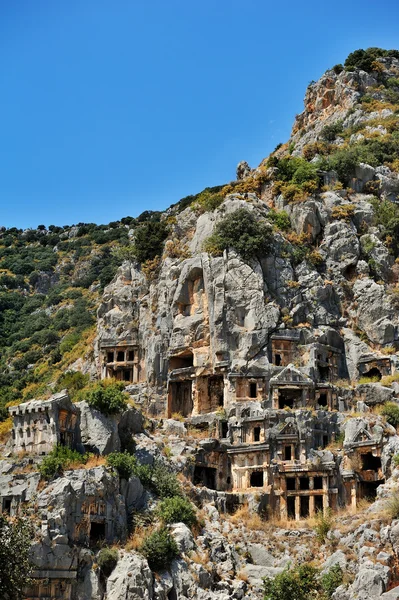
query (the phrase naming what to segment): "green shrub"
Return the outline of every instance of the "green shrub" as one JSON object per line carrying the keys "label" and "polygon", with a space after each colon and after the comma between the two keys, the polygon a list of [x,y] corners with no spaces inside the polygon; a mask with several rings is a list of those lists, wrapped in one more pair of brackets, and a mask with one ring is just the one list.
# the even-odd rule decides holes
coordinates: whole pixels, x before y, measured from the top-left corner
{"label": "green shrub", "polygon": [[399,252],[399,209],[398,205],[388,200],[380,200],[376,198],[371,201],[371,203],[374,209],[374,224],[384,228],[386,237],[386,242],[395,256],[398,256]]}
{"label": "green shrub", "polygon": [[399,517],[399,495],[398,491],[392,492],[387,502],[386,507],[389,514],[392,519],[398,519]]}
{"label": "green shrub", "polygon": [[322,129],[320,134],[323,139],[329,142],[331,142],[335,140],[338,134],[342,133],[343,129],[342,123],[344,121],[340,120],[332,124],[328,125],[327,125]]}
{"label": "green shrub", "polygon": [[374,61],[378,58],[389,56],[399,58],[399,52],[396,50],[386,50],[376,47],[370,47],[365,50],[359,49],[349,54],[344,64],[345,69],[352,68],[357,68],[369,72],[374,70]]}
{"label": "green shrub", "polygon": [[344,70],[344,68],[342,64],[340,62],[332,67],[332,69],[334,72],[334,73],[338,75],[340,73]]}
{"label": "green shrub", "polygon": [[332,596],[335,591],[343,582],[343,572],[341,566],[338,564],[334,564],[327,573],[323,574],[320,580],[322,589],[324,593],[326,600],[331,600]]}
{"label": "green shrub", "polygon": [[73,332],[73,333],[66,335],[62,340],[60,344],[60,350],[61,354],[65,354],[67,352],[71,351],[73,348],[79,341],[81,337],[79,333],[77,332]]}
{"label": "green shrub", "polygon": [[383,407],[381,414],[386,417],[387,422],[391,425],[396,428],[399,426],[399,405],[393,402],[386,402]]}
{"label": "green shrub", "polygon": [[247,259],[267,253],[269,249],[272,237],[270,225],[263,221],[258,221],[255,215],[245,208],[241,208],[223,218],[216,226],[213,234],[205,241],[204,250],[212,254],[220,254],[226,249],[233,248],[245,259]]}
{"label": "green shrub", "polygon": [[142,465],[138,463],[135,456],[125,451],[124,453],[118,452],[110,453],[107,457],[107,463],[116,470],[121,478],[128,479],[133,475],[139,478],[141,482],[144,486],[150,488],[160,499],[182,496],[182,492],[180,484],[176,476],[166,465],[159,461],[155,461],[153,465]]}
{"label": "green shrub", "polygon": [[327,509],[326,511],[318,511],[316,515],[316,520],[315,531],[318,539],[322,544],[326,538],[328,533],[331,529],[334,522],[331,510]]}
{"label": "green shrub", "polygon": [[317,166],[299,157],[285,157],[277,162],[277,172],[276,179],[281,181],[301,184],[307,181],[313,181],[318,182]]}
{"label": "green shrub", "polygon": [[87,461],[87,455],[83,455],[76,451],[64,446],[57,445],[43,460],[38,469],[40,474],[43,479],[49,480],[53,478],[57,475],[59,475],[73,463],[85,464]]}
{"label": "green shrub", "polygon": [[115,469],[118,473],[119,477],[128,480],[136,472],[137,468],[137,461],[134,455],[132,455],[127,452],[112,452],[107,457],[107,464]]}
{"label": "green shrub", "polygon": [[223,194],[219,193],[212,193],[208,188],[198,195],[197,199],[194,206],[200,212],[204,212],[213,211],[221,205],[224,200]]}
{"label": "green shrub", "polygon": [[289,215],[283,210],[277,210],[271,209],[267,215],[267,219],[275,225],[278,230],[284,231],[288,231],[291,227],[291,223]]}
{"label": "green shrub", "polygon": [[165,524],[181,522],[185,523],[189,528],[197,522],[196,513],[192,503],[187,498],[176,496],[174,497],[165,498],[160,504],[158,508],[158,514]]}
{"label": "green shrub", "polygon": [[287,568],[273,579],[268,577],[264,579],[264,600],[310,600],[313,598],[317,598],[316,593],[319,589],[319,585],[317,580],[318,570],[309,564],[304,564],[291,569]]}
{"label": "green shrub", "polygon": [[153,260],[157,256],[161,256],[163,251],[163,246],[168,234],[168,229],[165,221],[150,220],[143,223],[135,229],[134,236],[134,254],[139,263],[143,263],[149,260]]}
{"label": "green shrub", "polygon": [[349,181],[354,175],[355,169],[359,162],[357,151],[354,147],[349,149],[341,149],[329,156],[327,163],[327,169],[336,170],[339,179],[343,184],[348,185]]}
{"label": "green shrub", "polygon": [[57,381],[56,391],[60,391],[63,389],[67,389],[69,395],[72,400],[79,391],[85,387],[89,382],[89,375],[81,373],[80,371],[67,371],[61,375]]}
{"label": "green shrub", "polygon": [[148,470],[144,472],[144,475],[149,476],[148,483],[155,493],[162,499],[177,496],[181,496],[182,492],[180,484],[175,474],[166,466],[161,461],[156,461],[150,471]]}
{"label": "green shrub", "polygon": [[144,541],[139,550],[145,557],[148,561],[149,565],[152,570],[156,571],[168,568],[172,561],[179,555],[177,544],[169,532],[166,528],[162,528],[150,534]]}
{"label": "green shrub", "polygon": [[91,407],[98,410],[106,415],[111,415],[120,413],[127,409],[129,396],[124,391],[124,384],[121,382],[117,382],[104,380],[95,384],[86,392],[82,392],[88,403]]}
{"label": "green shrub", "polygon": [[97,556],[97,563],[101,570],[103,574],[107,577],[109,577],[116,566],[119,557],[117,549],[106,548],[102,548],[99,552]]}
{"label": "green shrub", "polygon": [[30,519],[20,515],[11,519],[7,519],[4,515],[0,515],[0,598],[10,600],[21,600],[21,598],[26,597],[21,591],[31,583],[30,577],[34,567],[31,561],[31,545],[34,538],[34,528]]}

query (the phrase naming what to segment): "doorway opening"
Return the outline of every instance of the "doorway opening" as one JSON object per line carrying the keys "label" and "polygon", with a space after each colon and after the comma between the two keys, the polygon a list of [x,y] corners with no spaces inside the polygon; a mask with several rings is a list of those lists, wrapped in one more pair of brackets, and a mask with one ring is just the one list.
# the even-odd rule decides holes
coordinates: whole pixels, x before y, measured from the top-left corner
{"label": "doorway opening", "polygon": [[284,446],[284,460],[287,461],[291,461],[292,459],[292,449],[291,445],[286,445],[288,446]]}
{"label": "doorway opening", "polygon": [[279,409],[292,408],[299,403],[302,397],[302,391],[299,389],[287,389],[281,388],[279,391]]}
{"label": "doorway opening", "polygon": [[308,518],[309,516],[309,496],[301,496],[300,499],[300,517],[303,518]]}
{"label": "doorway opening", "polygon": [[194,485],[202,485],[210,489],[216,490],[216,468],[207,467],[196,465],[194,471],[194,482],[193,480]]}
{"label": "doorway opening", "polygon": [[255,471],[251,473],[250,480],[250,487],[263,487],[264,483],[264,476],[263,471]]}
{"label": "doorway opening", "polygon": [[289,496],[287,499],[287,515],[289,519],[295,519],[295,496]]}
{"label": "doorway opening", "polygon": [[321,495],[316,495],[318,496],[314,496],[314,508],[316,513],[318,512],[322,512],[323,510],[323,496]]}
{"label": "doorway opening", "polygon": [[104,540],[105,538],[105,523],[93,522],[91,522],[90,529],[90,544],[95,544],[99,542],[100,540]]}
{"label": "doorway opening", "polygon": [[375,457],[370,451],[369,453],[363,454],[361,455],[362,465],[362,470],[369,470],[378,471],[381,467],[381,458],[379,457]]}

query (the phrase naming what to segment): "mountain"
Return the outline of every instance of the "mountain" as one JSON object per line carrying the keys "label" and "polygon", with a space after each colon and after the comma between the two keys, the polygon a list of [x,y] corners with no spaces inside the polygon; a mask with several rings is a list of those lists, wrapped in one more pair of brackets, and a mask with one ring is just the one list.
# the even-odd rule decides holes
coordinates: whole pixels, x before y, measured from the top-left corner
{"label": "mountain", "polygon": [[237,180],[182,199],[163,212],[150,212],[103,226],[88,224],[32,230],[2,229],[0,241],[0,369],[1,437],[0,490],[3,512],[15,517],[23,509],[35,526],[31,557],[35,567],[26,598],[58,597],[72,600],[201,599],[205,600],[311,598],[340,600],[399,599],[397,560],[399,504],[399,357],[399,51],[371,48],[350,53],[344,64],[335,66],[307,87],[303,112],[296,116],[290,139],[252,169],[244,160],[237,166]]}

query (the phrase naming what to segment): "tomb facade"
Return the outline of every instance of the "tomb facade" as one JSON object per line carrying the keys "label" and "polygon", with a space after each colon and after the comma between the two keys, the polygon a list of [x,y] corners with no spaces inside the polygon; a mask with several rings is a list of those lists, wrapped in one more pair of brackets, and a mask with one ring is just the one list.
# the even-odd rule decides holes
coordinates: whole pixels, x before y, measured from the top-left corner
{"label": "tomb facade", "polygon": [[13,453],[25,452],[29,454],[40,455],[48,454],[57,444],[69,447],[73,449],[79,445],[80,438],[79,429],[79,410],[70,400],[66,390],[52,396],[47,400],[33,400],[14,406],[9,407],[9,414],[13,417],[12,440],[12,449]]}

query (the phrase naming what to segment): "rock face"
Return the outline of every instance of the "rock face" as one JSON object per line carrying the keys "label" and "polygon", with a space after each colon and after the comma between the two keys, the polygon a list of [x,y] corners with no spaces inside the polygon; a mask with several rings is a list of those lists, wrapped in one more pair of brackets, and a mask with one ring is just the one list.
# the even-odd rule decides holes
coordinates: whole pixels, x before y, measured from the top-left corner
{"label": "rock face", "polygon": [[109,578],[107,584],[107,600],[151,600],[153,596],[152,588],[153,576],[146,560],[140,556],[135,554],[124,554],[118,562],[117,566]]}
{"label": "rock face", "polygon": [[[32,550],[36,586],[27,596],[83,600],[262,600],[264,577],[274,578],[294,564],[315,563],[325,575],[339,565],[345,575],[332,596],[334,600],[396,599],[399,530],[397,504],[399,488],[397,417],[399,388],[398,240],[397,235],[399,181],[391,136],[399,121],[392,108],[399,62],[395,55],[379,58],[370,71],[335,68],[307,88],[304,112],[297,116],[289,145],[279,147],[254,170],[244,161],[237,166],[237,180],[224,188],[208,188],[190,205],[182,201],[160,216],[169,236],[158,256],[142,263],[125,260],[106,289],[98,309],[94,361],[77,359],[74,367],[99,378],[123,380],[134,405],[120,415],[106,416],[84,401],[73,405],[66,392],[8,408],[14,425],[0,468],[0,509],[14,517],[23,506],[34,522],[36,535]],[[59,471],[49,483],[39,479],[38,465],[56,444],[92,453],[86,466]],[[153,530],[165,525],[177,552],[166,570],[153,574],[141,545]],[[201,513],[197,525],[190,530],[186,513],[165,517],[173,474]],[[129,452],[121,476],[105,464],[107,454]],[[129,230],[130,238],[143,223],[161,223],[149,215]],[[313,523],[321,512],[326,516],[322,532]],[[52,279],[39,277],[40,289],[53,285]],[[104,546],[118,545],[116,553]],[[380,165],[382,155],[391,157]]]}
{"label": "rock face", "polygon": [[108,454],[116,451],[120,451],[120,441],[118,433],[118,423],[116,418],[108,417],[104,415],[99,411],[90,407],[85,401],[78,404],[80,409],[81,417],[81,437],[82,443],[87,451],[93,452],[97,454]]}

